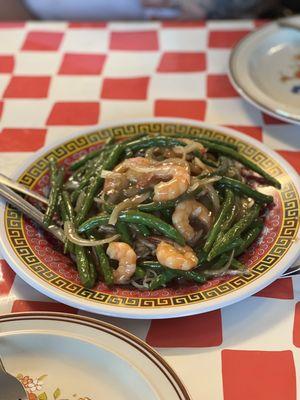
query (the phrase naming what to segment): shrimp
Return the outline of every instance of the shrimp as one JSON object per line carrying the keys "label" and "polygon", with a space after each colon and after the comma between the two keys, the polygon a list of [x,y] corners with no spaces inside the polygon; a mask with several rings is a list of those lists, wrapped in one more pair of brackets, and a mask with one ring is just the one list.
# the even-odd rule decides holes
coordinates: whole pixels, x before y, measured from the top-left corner
{"label": "shrimp", "polygon": [[114,169],[105,179],[103,191],[106,194],[112,197],[112,199],[117,198],[120,196],[122,190],[127,189],[131,182],[139,182],[141,189],[148,184],[152,177],[152,175],[148,174],[143,174],[136,172],[132,172],[132,167],[137,166],[150,166],[150,160],[146,159],[142,157],[136,157],[134,158],[126,159],[115,167]]}
{"label": "shrimp", "polygon": [[195,230],[191,225],[189,220],[191,216],[192,217],[196,218],[206,225],[206,226],[210,227],[212,220],[211,214],[207,208],[201,203],[193,199],[189,199],[180,202],[176,207],[174,212],[172,216],[172,220],[173,224],[177,230],[181,233],[188,242],[192,242],[197,236],[197,232]]}
{"label": "shrimp", "polygon": [[175,199],[185,192],[188,188],[190,184],[190,174],[185,167],[178,165],[163,163],[155,172],[156,176],[162,179],[167,179],[165,178],[171,177],[171,179],[165,182],[161,182],[154,186],[154,192],[153,201],[164,201],[171,200]]}
{"label": "shrimp", "polygon": [[119,261],[119,265],[117,269],[113,271],[114,279],[114,283],[119,284],[125,284],[129,282],[132,275],[135,273],[137,256],[134,250],[127,243],[121,242],[111,242],[108,246],[106,253],[112,259]]}
{"label": "shrimp", "polygon": [[173,269],[186,270],[190,270],[196,267],[198,262],[198,259],[196,255],[193,251],[189,246],[183,246],[173,245],[163,241],[158,244],[156,251],[156,256],[158,261],[163,265],[169,268]]}
{"label": "shrimp", "polygon": [[[126,176],[136,177],[137,178],[137,186],[141,187],[142,183],[144,188],[145,187],[154,185],[154,194],[153,201],[163,201],[175,199],[187,190],[190,184],[190,172],[189,165],[186,161],[179,159],[171,159],[160,162],[140,157],[133,159],[129,159],[124,161],[130,170]],[[163,180],[163,182],[155,183],[155,182]],[[140,174],[140,176],[136,176],[136,174]]]}

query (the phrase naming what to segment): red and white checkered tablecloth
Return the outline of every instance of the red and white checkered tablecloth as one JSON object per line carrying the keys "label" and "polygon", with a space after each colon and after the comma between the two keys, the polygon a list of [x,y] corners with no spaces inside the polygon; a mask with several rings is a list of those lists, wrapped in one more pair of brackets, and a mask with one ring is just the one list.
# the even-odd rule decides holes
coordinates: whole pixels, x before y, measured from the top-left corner
{"label": "red and white checkered tablecloth", "polygon": [[[242,100],[230,84],[227,76],[229,52],[236,42],[258,25],[255,21],[213,22],[205,23],[178,23],[164,22],[132,23],[114,22],[108,23],[59,23],[37,22],[0,24],[0,153],[0,170],[9,175],[37,150],[85,126],[131,118],[166,116],[190,118],[233,127],[263,142],[278,152],[300,172],[300,128],[269,117]],[[279,280],[254,296],[224,309],[196,316],[169,320],[142,321],[102,318],[132,332],[157,349],[181,377],[195,400],[294,400],[300,397],[300,277]],[[0,260],[0,313],[34,310],[49,310],[84,313],[53,301],[34,290],[15,275],[5,261]]]}

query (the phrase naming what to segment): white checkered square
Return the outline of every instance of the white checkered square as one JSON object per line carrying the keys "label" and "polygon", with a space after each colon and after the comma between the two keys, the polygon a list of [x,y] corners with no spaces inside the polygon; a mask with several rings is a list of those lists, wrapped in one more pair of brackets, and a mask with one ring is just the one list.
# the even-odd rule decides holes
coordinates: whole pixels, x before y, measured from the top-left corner
{"label": "white checkered square", "polygon": [[47,52],[28,51],[24,52],[20,52],[16,55],[15,60],[15,67],[14,74],[17,75],[35,76],[52,75],[57,72],[61,62],[61,54],[57,52]]}
{"label": "white checkered square", "polygon": [[[153,52],[143,51],[133,52],[113,51],[115,52],[110,52],[104,65],[103,75],[106,77],[123,77],[137,76],[142,74],[145,75],[150,75],[154,74],[157,68],[159,62],[160,56],[160,52]],[[126,59],[126,62],[123,61]]]}
{"label": "white checkered square", "polygon": [[264,126],[263,133],[263,140],[265,144],[273,149],[278,150],[300,150],[300,130],[298,125],[289,125],[272,125]]}
{"label": "white checkered square", "polygon": [[5,90],[11,78],[11,75],[9,74],[1,74],[0,83],[0,97],[2,97]]}
{"label": "white checkered square", "polygon": [[108,51],[109,39],[109,34],[108,30],[102,29],[70,29],[66,31],[61,47],[61,51],[68,53],[102,53]]}
{"label": "white checkered square", "polygon": [[25,37],[24,31],[22,30],[16,29],[0,29],[0,54],[7,54],[9,55],[18,52],[22,45]]}
{"label": "white checkered square", "polygon": [[177,74],[157,74],[152,77],[150,81],[148,98],[154,99],[203,99],[205,96],[205,73],[193,73]]}
{"label": "white checkered square", "polygon": [[249,350],[274,350],[292,347],[292,336],[293,326],[294,306],[295,302],[292,300],[287,300],[258,297],[252,297],[225,308],[222,311],[223,343],[222,348],[239,349],[242,342],[243,348]]}
{"label": "white checkered square", "polygon": [[207,70],[208,70],[210,74],[227,74],[229,69],[229,65],[230,49],[208,49],[207,54]]}
{"label": "white checkered square", "polygon": [[245,101],[239,98],[235,99],[211,99],[207,100],[207,104],[206,121],[211,123],[222,124],[229,124],[252,126],[258,126],[262,124],[262,117],[261,112]]}
{"label": "white checkered square", "polygon": [[52,105],[49,101],[45,99],[31,100],[16,100],[6,100],[5,102],[1,120],[2,126],[9,127],[19,128],[27,127],[36,128],[44,127],[45,123],[50,111]]}
{"label": "white checkered square", "polygon": [[49,94],[49,98],[50,98],[56,101],[74,101],[85,100],[89,101],[98,100],[100,96],[100,92],[102,85],[102,78],[99,76],[63,76],[56,76],[52,78]]}
{"label": "white checkered square", "polygon": [[164,28],[159,31],[160,42],[160,46],[162,51],[181,51],[186,52],[193,51],[201,51],[206,50],[207,44],[207,31],[203,28],[180,29],[168,28]]}
{"label": "white checkered square", "polygon": [[102,100],[101,103],[101,122],[106,122],[110,121],[114,122],[117,120],[121,120],[143,118],[148,118],[153,116],[153,105],[152,101],[128,101],[106,100]]}

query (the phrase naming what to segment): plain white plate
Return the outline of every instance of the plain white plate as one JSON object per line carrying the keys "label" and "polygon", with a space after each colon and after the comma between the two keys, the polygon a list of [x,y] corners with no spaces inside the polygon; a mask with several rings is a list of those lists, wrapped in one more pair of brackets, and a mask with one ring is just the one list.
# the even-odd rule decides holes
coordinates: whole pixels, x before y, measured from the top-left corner
{"label": "plain white plate", "polygon": [[289,122],[300,124],[300,30],[293,29],[280,26],[274,22],[259,29],[250,34],[240,41],[232,51],[230,59],[230,76],[232,84],[243,97],[257,107],[269,114]]}
{"label": "plain white plate", "polygon": [[27,386],[27,390],[31,395],[30,399],[48,400],[52,399],[93,400],[107,399],[112,400],[139,400],[190,400],[189,395],[178,377],[162,357],[143,341],[123,330],[106,323],[89,318],[73,315],[42,312],[44,313],[20,313],[0,316],[0,354],[7,371],[16,376]]}

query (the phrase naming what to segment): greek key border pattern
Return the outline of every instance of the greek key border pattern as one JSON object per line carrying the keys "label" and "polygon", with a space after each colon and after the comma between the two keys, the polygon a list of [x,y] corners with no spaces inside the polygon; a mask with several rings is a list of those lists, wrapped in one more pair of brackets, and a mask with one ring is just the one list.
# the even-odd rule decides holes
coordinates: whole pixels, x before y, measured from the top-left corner
{"label": "greek key border pattern", "polygon": [[[6,206],[5,221],[7,235],[14,250],[21,261],[37,276],[51,285],[67,293],[72,294],[80,298],[89,300],[108,305],[145,308],[153,308],[188,305],[214,299],[243,287],[268,271],[278,262],[290,247],[297,233],[299,222],[299,198],[293,183],[286,183],[280,192],[283,205],[284,214],[280,235],[270,252],[256,265],[250,270],[248,276],[237,276],[228,281],[211,288],[190,294],[161,298],[132,298],[94,291],[73,283],[60,276],[52,271],[38,259],[28,244],[24,233],[22,221],[22,214],[10,206]],[[20,178],[20,182],[30,187],[45,173],[49,158],[54,157],[59,161],[70,155],[95,144],[100,144],[108,137],[112,135],[119,139],[139,133],[151,134],[160,133],[165,135],[174,133],[191,134],[224,140],[230,143],[238,144],[242,153],[254,161],[274,176],[284,176],[284,172],[278,163],[256,148],[220,132],[194,126],[163,123],[143,123],[119,126],[93,132],[73,139],[51,150],[29,167]]]}

